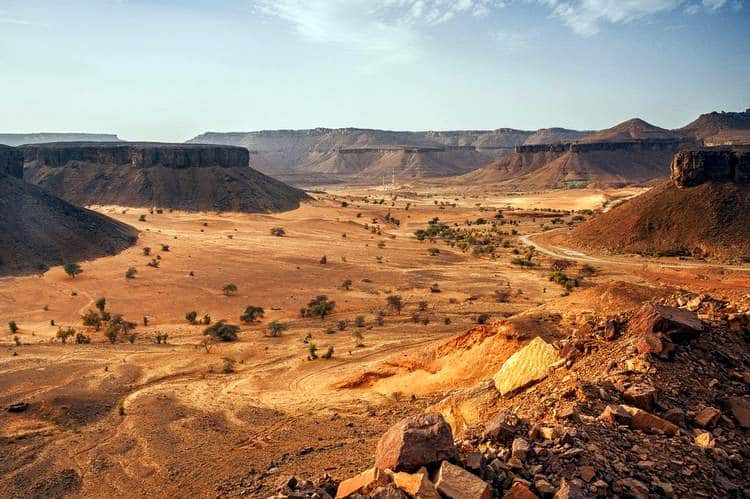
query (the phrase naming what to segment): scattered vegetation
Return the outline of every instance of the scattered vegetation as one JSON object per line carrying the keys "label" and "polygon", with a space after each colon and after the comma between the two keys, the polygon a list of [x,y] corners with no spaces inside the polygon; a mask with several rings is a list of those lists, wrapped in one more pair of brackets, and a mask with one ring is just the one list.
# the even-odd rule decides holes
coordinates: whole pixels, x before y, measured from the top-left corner
{"label": "scattered vegetation", "polygon": [[11,334],[16,334],[14,333],[18,332],[19,328],[15,320],[12,320],[8,322],[8,328]]}
{"label": "scattered vegetation", "polygon": [[223,293],[227,296],[231,296],[237,293],[238,289],[236,285],[232,283],[229,283],[224,285],[222,289]]}
{"label": "scattered vegetation", "polygon": [[308,303],[306,307],[301,309],[301,317],[319,317],[323,319],[335,310],[335,301],[329,300],[326,295],[319,295]]}
{"label": "scattered vegetation", "polygon": [[240,320],[245,323],[252,323],[264,317],[264,310],[262,307],[252,306],[247,306],[244,312],[240,317]]}
{"label": "scattered vegetation", "polygon": [[393,310],[398,314],[400,314],[403,308],[403,302],[401,296],[397,295],[389,295],[386,299],[389,308]]}
{"label": "scattered vegetation", "polygon": [[271,235],[278,237],[282,237],[286,235],[285,230],[281,227],[275,227],[270,230]]}
{"label": "scattered vegetation", "polygon": [[69,263],[64,266],[64,270],[70,277],[74,278],[78,275],[82,273],[83,271],[81,267],[78,263]]}
{"label": "scattered vegetation", "polygon": [[281,322],[275,320],[268,324],[267,329],[268,327],[269,336],[274,337],[280,337],[283,332],[289,329],[289,324]]}
{"label": "scattered vegetation", "polygon": [[240,329],[237,325],[228,324],[223,320],[217,322],[211,326],[207,327],[202,334],[212,336],[221,341],[228,342],[236,340]]}

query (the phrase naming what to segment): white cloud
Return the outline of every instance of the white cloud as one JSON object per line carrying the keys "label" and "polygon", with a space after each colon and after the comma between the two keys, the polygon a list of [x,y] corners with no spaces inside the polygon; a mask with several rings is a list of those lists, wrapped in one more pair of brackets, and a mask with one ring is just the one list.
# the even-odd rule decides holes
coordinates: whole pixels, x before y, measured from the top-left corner
{"label": "white cloud", "polygon": [[[578,35],[593,36],[606,25],[627,23],[678,10],[694,14],[718,12],[727,7],[741,8],[743,0],[251,0],[260,13],[289,22],[302,37],[319,42],[336,44],[356,50],[380,61],[408,62],[416,58],[430,28],[444,24],[460,16],[486,16],[506,5],[515,4],[522,7],[533,3],[548,8],[553,18],[559,19]],[[500,28],[494,37],[499,41],[516,47],[523,43],[522,35],[509,33]]]}

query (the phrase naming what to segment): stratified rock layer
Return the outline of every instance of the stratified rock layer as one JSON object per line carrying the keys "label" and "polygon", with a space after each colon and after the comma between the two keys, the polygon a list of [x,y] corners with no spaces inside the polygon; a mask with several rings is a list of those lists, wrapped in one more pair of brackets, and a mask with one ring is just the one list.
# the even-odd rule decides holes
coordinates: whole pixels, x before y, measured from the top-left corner
{"label": "stratified rock layer", "polygon": [[82,206],[101,205],[114,205],[134,207],[155,207],[194,211],[274,212],[298,208],[299,202],[309,198],[304,192],[260,173],[248,166],[248,151],[242,147],[191,144],[66,143],[28,146],[23,148],[26,162],[25,179],[72,203]]}
{"label": "stratified rock layer", "polygon": [[682,151],[676,154],[671,164],[671,179],[677,187],[690,187],[699,185],[706,182],[713,181],[732,182],[740,184],[750,184],[750,147],[727,149],[723,148],[713,149],[702,149]]}

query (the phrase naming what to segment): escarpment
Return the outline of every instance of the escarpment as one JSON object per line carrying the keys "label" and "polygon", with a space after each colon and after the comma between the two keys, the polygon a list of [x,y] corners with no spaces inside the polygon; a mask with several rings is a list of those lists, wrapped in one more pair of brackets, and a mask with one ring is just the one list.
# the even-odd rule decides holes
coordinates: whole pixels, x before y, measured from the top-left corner
{"label": "escarpment", "polygon": [[25,179],[78,206],[111,205],[134,207],[155,207],[193,211],[274,212],[297,208],[300,202],[309,198],[304,192],[264,175],[248,166],[250,154],[246,148],[223,145],[137,143],[56,143],[23,147],[25,162]]}
{"label": "escarpment", "polygon": [[750,184],[750,146],[734,148],[698,149],[682,151],[676,154],[671,164],[671,179],[677,187],[690,187],[699,185],[706,182],[713,181],[733,182],[739,184]]}

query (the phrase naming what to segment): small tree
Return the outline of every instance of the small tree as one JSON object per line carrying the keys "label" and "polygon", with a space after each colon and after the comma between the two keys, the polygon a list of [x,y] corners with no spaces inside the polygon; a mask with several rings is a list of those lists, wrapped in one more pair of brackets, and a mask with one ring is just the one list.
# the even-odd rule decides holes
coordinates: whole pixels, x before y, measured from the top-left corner
{"label": "small tree", "polygon": [[80,332],[77,332],[75,336],[75,343],[78,344],[89,344],[91,341],[90,337]]}
{"label": "small tree", "polygon": [[19,329],[18,325],[17,325],[16,321],[12,320],[8,322],[8,327],[11,334],[15,334]]}
{"label": "small tree", "polygon": [[333,312],[335,305],[335,301],[329,300],[326,295],[319,295],[308,303],[307,307],[301,310],[304,317],[319,317],[323,320],[328,315]]}
{"label": "small tree", "polygon": [[321,356],[324,359],[330,359],[333,357],[334,351],[334,346],[332,345],[330,345],[327,349],[325,353]]}
{"label": "small tree", "polygon": [[75,335],[76,331],[71,327],[63,328],[59,327],[56,334],[56,338],[60,340],[64,345],[67,341],[67,339]]}
{"label": "small tree", "polygon": [[102,322],[102,318],[99,313],[91,309],[90,309],[81,316],[82,322],[84,326],[93,327],[98,331],[99,331]]}
{"label": "small tree", "polygon": [[270,230],[272,236],[281,237],[285,236],[285,230],[281,227],[275,227]]}
{"label": "small tree", "polygon": [[365,317],[362,315],[358,315],[355,319],[355,326],[360,328],[365,326],[366,324]]}
{"label": "small tree", "polygon": [[238,289],[236,285],[232,283],[227,283],[229,284],[224,285],[222,289],[223,293],[227,296],[235,295]]}
{"label": "small tree", "polygon": [[274,337],[280,337],[283,331],[289,330],[289,325],[275,320],[268,324],[268,328],[269,336]]}
{"label": "small tree", "polygon": [[64,270],[70,277],[74,278],[78,275],[82,273],[83,271],[79,264],[77,263],[69,263],[64,266]]}
{"label": "small tree", "polygon": [[317,351],[317,347],[315,343],[313,342],[309,342],[308,345],[308,360],[314,360],[318,358]]}
{"label": "small tree", "polygon": [[106,298],[103,297],[96,299],[95,304],[96,308],[101,312],[105,311],[106,305]]}
{"label": "small tree", "polygon": [[353,284],[351,279],[346,279],[342,282],[341,287],[346,290],[348,290],[347,291],[351,289],[352,284]]}
{"label": "small tree", "polygon": [[188,322],[193,325],[196,324],[197,315],[197,311],[191,311],[187,313],[185,317]]}
{"label": "small tree", "polygon": [[355,346],[356,348],[360,348],[364,347],[364,341],[363,343],[364,338],[362,332],[358,330],[357,330],[352,333],[352,336],[355,340]]}
{"label": "small tree", "polygon": [[398,295],[389,295],[386,299],[389,307],[400,315],[401,311],[403,307],[402,297]]}
{"label": "small tree", "polygon": [[236,340],[239,331],[239,327],[235,325],[225,323],[224,321],[218,321],[213,325],[205,329],[203,334],[215,337],[216,339],[227,342]]}
{"label": "small tree", "polygon": [[137,270],[133,267],[131,267],[126,271],[125,276],[127,279],[134,279],[137,273]]}
{"label": "small tree", "polygon": [[240,317],[240,320],[245,323],[252,323],[264,316],[264,310],[262,307],[252,306],[247,306],[244,312]]}

